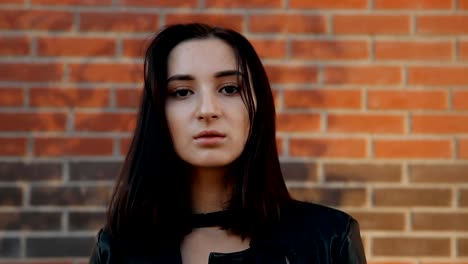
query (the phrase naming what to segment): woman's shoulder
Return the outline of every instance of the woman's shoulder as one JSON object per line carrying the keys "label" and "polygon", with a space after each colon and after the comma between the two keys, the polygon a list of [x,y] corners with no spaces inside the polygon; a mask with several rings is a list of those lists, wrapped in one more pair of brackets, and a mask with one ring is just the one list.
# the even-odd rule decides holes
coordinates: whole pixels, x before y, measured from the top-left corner
{"label": "woman's shoulder", "polygon": [[327,230],[334,233],[346,233],[349,225],[357,221],[347,213],[341,210],[323,205],[301,201],[293,200],[283,207],[281,214],[281,221],[286,229],[287,228],[296,229],[304,231],[309,230],[314,231],[319,229],[322,233]]}

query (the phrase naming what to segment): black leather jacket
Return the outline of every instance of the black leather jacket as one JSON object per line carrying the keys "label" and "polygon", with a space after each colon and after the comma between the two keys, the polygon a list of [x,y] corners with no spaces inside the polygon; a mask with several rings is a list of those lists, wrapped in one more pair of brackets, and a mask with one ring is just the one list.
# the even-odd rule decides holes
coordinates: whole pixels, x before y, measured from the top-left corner
{"label": "black leather jacket", "polygon": [[[254,255],[254,264],[321,264],[325,263],[346,264],[362,264],[366,261],[357,221],[344,212],[316,204],[294,201],[282,210],[280,225],[277,229],[269,238],[251,239],[250,247]],[[90,263],[95,264],[123,263],[144,264],[154,263],[177,264],[182,264],[179,247],[174,247],[156,254],[136,254],[129,252],[128,248],[134,248],[136,243],[126,244],[121,241],[115,241],[104,229],[99,232],[97,243],[90,259]]]}

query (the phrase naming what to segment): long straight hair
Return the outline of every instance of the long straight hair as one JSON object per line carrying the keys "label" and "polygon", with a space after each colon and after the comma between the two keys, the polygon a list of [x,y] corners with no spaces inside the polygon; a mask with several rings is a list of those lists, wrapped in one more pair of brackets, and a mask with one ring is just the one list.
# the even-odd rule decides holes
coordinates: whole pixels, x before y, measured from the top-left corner
{"label": "long straight hair", "polygon": [[275,133],[275,112],[273,95],[265,70],[256,52],[247,39],[235,31],[203,24],[194,23],[168,26],[155,35],[146,52],[144,66],[144,87],[135,132],[109,205],[107,226],[113,236],[127,238],[135,237],[142,238],[149,236],[161,244],[179,243],[190,230],[189,220],[192,213],[190,190],[190,176],[186,165],[177,155],[174,149],[166,118],[165,105],[167,94],[167,69],[168,57],[172,49],[182,42],[192,40],[214,38],[222,40],[231,47],[236,57],[239,71],[243,73],[241,95],[249,114],[250,122],[250,133],[243,151],[231,166],[233,179],[229,179],[233,186],[233,192],[227,209],[233,212],[233,223],[229,226],[229,230],[243,237],[252,237],[268,234],[279,220],[281,206],[290,199],[281,171],[277,151]]}

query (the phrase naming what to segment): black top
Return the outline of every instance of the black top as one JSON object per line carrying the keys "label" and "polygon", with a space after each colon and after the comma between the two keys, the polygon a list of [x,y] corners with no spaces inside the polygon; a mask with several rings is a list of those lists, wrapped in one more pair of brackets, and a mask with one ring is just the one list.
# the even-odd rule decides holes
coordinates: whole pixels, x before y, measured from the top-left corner
{"label": "black top", "polygon": [[[359,226],[356,220],[347,214],[339,210],[315,204],[297,201],[293,201],[281,208],[281,216],[279,225],[266,237],[250,237],[250,248],[247,253],[249,264],[305,264],[309,263],[320,264],[365,264],[366,260],[360,235]],[[180,245],[169,245],[163,248],[151,248],[147,251],[149,236],[145,241],[120,239],[112,236],[105,228],[99,232],[96,245],[90,259],[90,264],[112,264],[116,263],[135,264],[182,264]],[[227,263],[215,256],[210,259],[210,264],[221,263]],[[219,257],[230,257],[235,261],[239,255],[227,255]]]}
{"label": "black top", "polygon": [[245,264],[249,263],[248,259],[250,252],[250,248],[245,250],[237,252],[227,253],[216,253],[214,252],[210,253],[209,257],[208,264]]}
{"label": "black top", "polygon": [[231,225],[232,219],[232,214],[230,211],[226,210],[224,211],[218,211],[214,212],[197,214],[193,214],[190,221],[191,223],[191,227],[194,228],[210,227],[217,226],[225,228],[227,228]]}

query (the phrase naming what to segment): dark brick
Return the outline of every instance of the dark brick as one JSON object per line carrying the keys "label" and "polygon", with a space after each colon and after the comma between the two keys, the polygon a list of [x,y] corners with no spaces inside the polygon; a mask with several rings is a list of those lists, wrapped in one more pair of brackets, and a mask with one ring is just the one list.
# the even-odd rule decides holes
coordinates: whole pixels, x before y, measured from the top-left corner
{"label": "dark brick", "polygon": [[333,163],[324,164],[324,169],[325,181],[332,182],[401,182],[401,165],[375,164],[349,164]]}
{"label": "dark brick", "polygon": [[37,181],[58,180],[62,180],[62,165],[58,163],[33,163],[11,162],[0,162],[0,181],[10,181],[8,182],[17,181]]}
{"label": "dark brick", "polygon": [[22,192],[21,188],[15,187],[0,187],[0,206],[17,206],[22,204],[22,200],[23,200],[22,196]]}
{"label": "dark brick", "polygon": [[468,165],[455,165],[451,164],[445,165],[428,165],[413,165],[409,166],[409,173],[411,182],[437,183],[468,183]]}
{"label": "dark brick", "polygon": [[452,198],[451,190],[447,189],[425,188],[427,189],[415,188],[389,188],[385,189],[374,189],[373,201],[375,206],[402,206],[406,207],[413,206],[450,206]]}
{"label": "dark brick", "polygon": [[105,224],[106,218],[106,214],[103,212],[77,212],[73,213],[69,213],[69,228],[74,231],[77,230],[96,230],[100,228]]}
{"label": "dark brick", "polygon": [[29,257],[89,257],[91,253],[92,248],[95,243],[95,237],[51,237],[47,238],[28,238],[26,241],[26,256]]}
{"label": "dark brick", "polygon": [[415,212],[411,214],[412,219],[411,223],[412,223],[413,230],[442,231],[468,231],[468,213],[445,213],[441,212],[437,213],[429,213]]}
{"label": "dark brick", "polygon": [[405,226],[405,217],[403,213],[379,212],[352,212],[348,211],[352,216],[358,220],[361,230],[404,230]]}
{"label": "dark brick", "polygon": [[119,174],[122,163],[120,162],[77,162],[70,164],[70,176],[71,180],[76,181],[104,181],[102,180],[109,181],[114,181]]}
{"label": "dark brick", "polygon": [[366,202],[366,190],[363,188],[324,188],[313,187],[309,188],[290,188],[290,193],[295,199],[333,206],[363,206]]}
{"label": "dark brick", "polygon": [[0,238],[0,258],[5,257],[19,257],[20,255],[20,243],[19,239],[13,238]]}
{"label": "dark brick", "polygon": [[468,207],[468,189],[463,189],[465,190],[460,190],[460,200],[459,202],[460,206],[464,207]]}
{"label": "dark brick", "polygon": [[281,167],[284,177],[286,181],[317,181],[317,167],[315,163],[290,162],[287,163],[283,163],[282,162]]}
{"label": "dark brick", "polygon": [[0,230],[8,230],[6,231],[15,230],[30,230],[34,231],[53,230],[59,230],[61,225],[61,213],[53,213],[31,212],[2,212],[0,215]]}
{"label": "dark brick", "polygon": [[447,257],[450,256],[450,238],[430,238],[426,237],[422,238],[406,237],[389,237],[387,238],[377,238],[373,239],[372,255],[377,256],[394,256],[398,257],[409,256],[433,257],[438,256],[443,256]]}
{"label": "dark brick", "polygon": [[104,206],[108,200],[109,195],[110,191],[110,187],[104,186],[100,186],[96,187],[33,187],[31,190],[31,205],[56,205],[60,206],[81,205],[79,206],[87,205]]}

